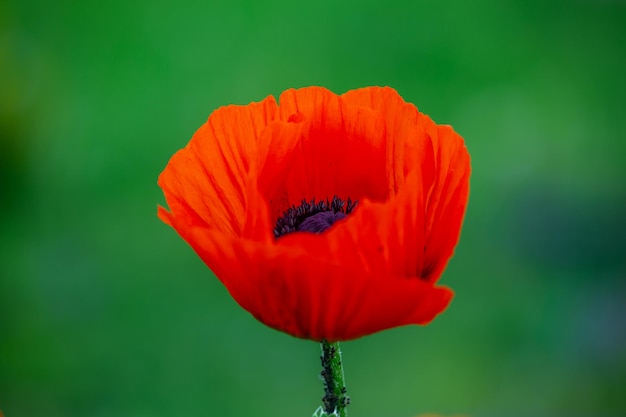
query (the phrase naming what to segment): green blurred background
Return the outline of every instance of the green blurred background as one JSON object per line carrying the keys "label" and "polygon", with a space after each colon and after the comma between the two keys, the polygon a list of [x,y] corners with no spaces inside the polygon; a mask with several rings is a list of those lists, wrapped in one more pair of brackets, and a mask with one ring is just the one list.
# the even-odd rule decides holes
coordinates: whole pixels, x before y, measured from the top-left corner
{"label": "green blurred background", "polygon": [[231,103],[246,104],[291,87],[323,85],[338,93],[368,85],[390,85],[438,122],[451,124],[464,136],[473,159],[472,194],[461,243],[441,282],[454,288],[457,296],[449,309],[429,326],[394,329],[343,345],[352,417],[410,417],[422,412],[463,413],[475,416],[626,416],[626,80],[626,3],[622,1],[336,1],[198,2],[126,1],[92,2],[7,1],[0,3],[0,405],[7,417],[298,416],[310,416],[322,398],[317,345],[269,330],[240,309],[188,246],[156,217],[156,205],[164,200],[155,180],[173,153],[185,144],[214,108]]}

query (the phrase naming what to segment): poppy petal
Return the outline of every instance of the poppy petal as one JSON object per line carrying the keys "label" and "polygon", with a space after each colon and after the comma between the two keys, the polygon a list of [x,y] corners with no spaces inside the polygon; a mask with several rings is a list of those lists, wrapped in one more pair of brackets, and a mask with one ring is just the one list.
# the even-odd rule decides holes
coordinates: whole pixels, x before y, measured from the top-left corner
{"label": "poppy petal", "polygon": [[436,163],[436,179],[428,197],[426,213],[426,234],[428,238],[425,245],[425,269],[423,273],[423,278],[431,280],[437,280],[443,271],[454,250],[459,238],[468,200],[469,193],[470,159],[462,138],[449,126],[437,126],[437,132],[432,137]]}
{"label": "poppy petal", "polygon": [[[364,273],[356,279],[352,268],[313,257],[300,247],[290,245],[270,246],[249,240],[234,238],[225,234],[198,227],[188,227],[174,223],[176,229],[223,282],[235,300],[264,324],[295,336],[319,341],[325,339],[330,341],[349,340],[386,329],[409,324],[426,324],[447,307],[453,293],[445,287],[435,287],[423,281]],[[315,238],[320,236],[301,234],[302,238]]]}
{"label": "poppy petal", "polygon": [[457,244],[468,198],[470,167],[469,157],[462,138],[449,126],[438,126],[429,117],[418,112],[417,108],[410,103],[406,103],[394,89],[387,87],[368,87],[347,92],[342,97],[350,103],[365,106],[383,112],[388,131],[394,138],[388,151],[389,165],[394,167],[390,172],[390,181],[400,187],[409,177],[406,172],[413,167],[421,167],[420,175],[426,195],[427,206],[425,229],[424,253],[422,278],[436,281],[443,271]]}
{"label": "poppy petal", "polygon": [[277,110],[277,106],[274,97],[270,96],[258,103],[252,103],[247,106],[225,106],[213,112],[205,124],[196,131],[188,145],[173,156],[168,164],[168,168],[162,172],[158,182],[165,194],[168,205],[174,216],[185,216],[197,224],[204,224],[211,228],[235,234],[240,233],[245,216],[246,203],[245,197],[250,161],[256,150],[258,138],[265,127],[273,118]]}
{"label": "poppy petal", "polygon": [[[422,168],[422,180],[426,183],[433,178],[433,172],[425,169],[433,165],[429,160],[432,156],[432,151],[423,148],[428,145],[425,140],[425,124],[435,126],[430,119],[419,113],[418,109],[412,104],[406,102],[392,87],[367,87],[346,92],[341,97],[351,105],[372,109],[381,114],[385,122],[387,175],[393,192],[398,192],[404,183],[410,171],[418,167]],[[428,165],[424,166],[425,161]]]}
{"label": "poppy petal", "polygon": [[386,165],[383,133],[384,123],[380,116],[371,110],[347,105],[340,97],[321,87],[312,87],[296,90],[287,90],[280,97],[280,122],[276,122],[265,131],[261,141],[267,151],[265,160],[260,163],[258,176],[259,190],[271,205],[270,214],[276,217],[293,204],[300,204],[303,198],[327,199],[335,195],[355,199],[368,198],[380,201],[386,200],[389,190],[385,175]]}

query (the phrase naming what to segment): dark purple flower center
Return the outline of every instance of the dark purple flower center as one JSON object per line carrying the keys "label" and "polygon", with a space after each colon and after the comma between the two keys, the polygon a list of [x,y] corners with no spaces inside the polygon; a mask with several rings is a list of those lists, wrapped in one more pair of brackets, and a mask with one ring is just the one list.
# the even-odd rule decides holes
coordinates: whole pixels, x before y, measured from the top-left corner
{"label": "dark purple flower center", "polygon": [[332,201],[326,200],[322,200],[317,203],[314,199],[309,202],[305,200],[298,206],[293,206],[284,212],[282,216],[277,220],[276,225],[273,232],[276,239],[292,232],[300,231],[314,233],[318,234],[323,232],[335,223],[335,222],[344,218],[352,212],[359,201],[352,201],[349,197],[346,202],[334,195]]}
{"label": "dark purple flower center", "polygon": [[335,213],[331,211],[317,213],[307,218],[303,221],[297,229],[299,231],[305,231],[315,233],[320,233],[328,228],[336,221],[345,218],[346,214],[342,212]]}

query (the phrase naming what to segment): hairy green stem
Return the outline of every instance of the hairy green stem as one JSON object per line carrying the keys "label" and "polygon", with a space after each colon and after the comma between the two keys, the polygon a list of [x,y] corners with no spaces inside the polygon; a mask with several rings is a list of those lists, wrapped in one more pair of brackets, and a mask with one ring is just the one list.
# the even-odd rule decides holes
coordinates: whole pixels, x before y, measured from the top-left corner
{"label": "hairy green stem", "polygon": [[335,415],[341,417],[347,417],[347,412],[346,408],[350,401],[349,397],[346,395],[346,391],[341,355],[338,342],[330,343],[324,340],[321,343],[322,354],[321,357],[321,363],[322,367],[321,376],[324,382],[325,394],[322,400],[324,413],[327,415]]}

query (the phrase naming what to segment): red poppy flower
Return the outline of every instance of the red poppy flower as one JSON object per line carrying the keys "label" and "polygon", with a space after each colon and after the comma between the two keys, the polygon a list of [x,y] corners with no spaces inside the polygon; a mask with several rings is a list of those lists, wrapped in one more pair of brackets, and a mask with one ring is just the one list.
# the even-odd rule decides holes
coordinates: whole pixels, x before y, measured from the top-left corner
{"label": "red poppy flower", "polygon": [[159,178],[170,212],[159,206],[159,217],[183,237],[226,287],[236,301],[260,321],[273,328],[301,338],[336,341],[352,339],[396,326],[427,323],[446,308],[453,294],[450,289],[436,285],[458,240],[469,191],[470,161],[462,138],[449,126],[438,126],[390,88],[368,87],[338,95],[318,86],[282,92],[279,105],[272,96],[246,106],[227,106],[216,110],[194,135],[188,145],[173,156]]}

